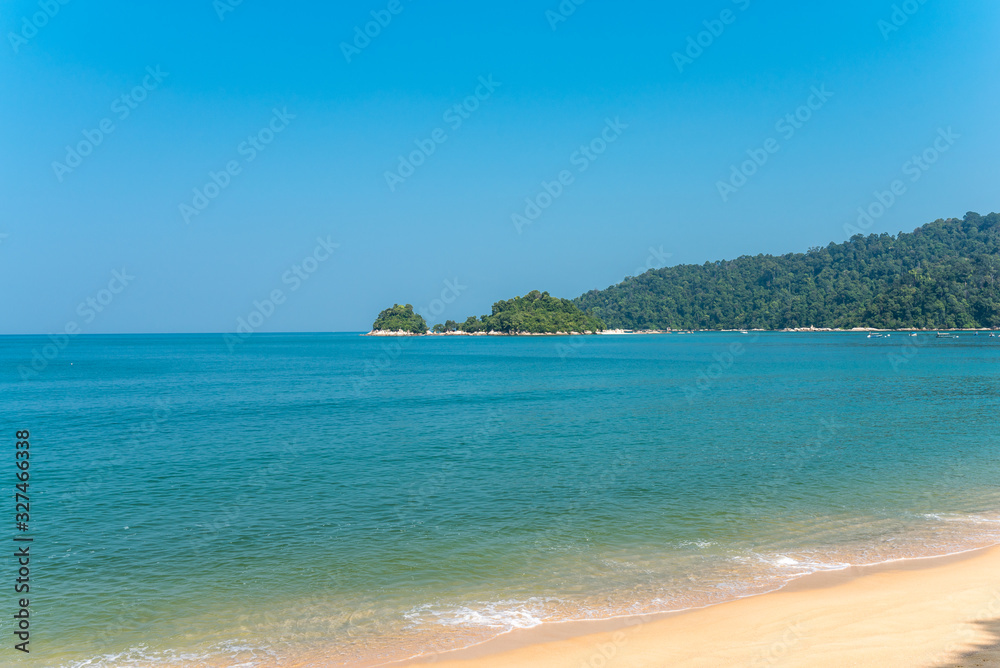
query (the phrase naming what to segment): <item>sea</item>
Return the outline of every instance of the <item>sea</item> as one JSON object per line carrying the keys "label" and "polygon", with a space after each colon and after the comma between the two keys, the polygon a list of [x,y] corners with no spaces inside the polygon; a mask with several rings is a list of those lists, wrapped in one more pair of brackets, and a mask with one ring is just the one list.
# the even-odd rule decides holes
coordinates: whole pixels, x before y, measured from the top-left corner
{"label": "sea", "polygon": [[[0,664],[61,667],[342,665],[367,666],[469,646],[513,630],[561,620],[588,620],[689,609],[768,592],[810,572],[962,552],[1000,542],[1000,337],[962,332],[952,339],[925,332],[869,338],[864,332],[703,333],[646,335],[368,338],[357,333],[217,335],[0,336],[0,539],[7,542],[0,574]],[[21,598],[29,599],[30,653],[14,650]],[[24,529],[15,524],[16,473],[29,473]],[[14,549],[30,545],[29,593],[13,591],[21,569]],[[30,457],[17,456],[18,432],[29,432]]]}

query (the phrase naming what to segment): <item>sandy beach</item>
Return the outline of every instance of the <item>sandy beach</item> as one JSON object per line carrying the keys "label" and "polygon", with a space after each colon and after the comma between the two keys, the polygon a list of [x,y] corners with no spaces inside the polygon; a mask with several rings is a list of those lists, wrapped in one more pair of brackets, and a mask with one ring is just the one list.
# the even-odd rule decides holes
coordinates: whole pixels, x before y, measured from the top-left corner
{"label": "sandy beach", "polygon": [[803,576],[779,591],[700,609],[653,618],[627,618],[597,622],[549,624],[510,633],[476,647],[395,665],[423,665],[431,662],[451,668],[516,666],[546,668],[618,667],[799,666],[806,667],[881,666],[1000,666],[1000,546],[943,557],[907,560]]}

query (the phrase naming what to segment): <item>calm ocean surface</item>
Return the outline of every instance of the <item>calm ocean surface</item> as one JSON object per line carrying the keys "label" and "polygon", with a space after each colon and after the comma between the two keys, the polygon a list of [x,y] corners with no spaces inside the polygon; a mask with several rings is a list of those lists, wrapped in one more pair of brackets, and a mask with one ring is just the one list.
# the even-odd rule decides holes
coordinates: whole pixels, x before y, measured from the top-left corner
{"label": "calm ocean surface", "polygon": [[944,553],[1000,542],[1000,338],[967,334],[948,340],[925,334],[872,340],[859,333],[702,334],[633,336],[372,338],[353,334],[253,336],[229,350],[221,335],[78,336],[43,370],[20,379],[48,337],[0,337],[0,416],[7,460],[0,460],[7,540],[13,535],[14,430],[31,431],[31,655],[10,650],[16,564],[7,548],[1,580],[5,664],[58,666],[261,665],[323,655],[333,662],[396,658],[457,646],[546,620],[594,618],[687,608],[774,589],[790,578],[819,569]]}

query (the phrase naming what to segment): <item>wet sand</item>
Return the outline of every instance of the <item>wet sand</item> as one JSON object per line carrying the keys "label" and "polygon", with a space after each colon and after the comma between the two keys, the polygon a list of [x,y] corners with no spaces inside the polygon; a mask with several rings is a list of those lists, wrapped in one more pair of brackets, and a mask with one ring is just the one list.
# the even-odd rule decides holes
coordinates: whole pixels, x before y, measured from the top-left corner
{"label": "wet sand", "polygon": [[679,666],[795,666],[810,667],[873,666],[1000,666],[1000,546],[942,557],[907,560],[812,574],[798,579],[778,591],[690,611],[589,622],[552,623],[512,632],[476,646],[390,665],[441,665],[450,668],[515,666],[549,668]]}

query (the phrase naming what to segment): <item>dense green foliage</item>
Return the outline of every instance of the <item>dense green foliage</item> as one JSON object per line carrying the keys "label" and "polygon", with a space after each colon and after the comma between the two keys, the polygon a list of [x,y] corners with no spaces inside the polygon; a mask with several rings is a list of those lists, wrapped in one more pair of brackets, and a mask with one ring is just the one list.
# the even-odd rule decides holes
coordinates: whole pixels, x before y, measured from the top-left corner
{"label": "dense green foliage", "polygon": [[372,330],[403,331],[418,334],[423,334],[427,332],[427,325],[423,317],[418,314],[414,313],[412,305],[408,304],[404,306],[396,304],[392,307],[381,312],[372,326]]}
{"label": "dense green foliage", "polygon": [[1000,286],[996,281],[1000,266],[1000,217],[995,212],[984,217],[970,212],[962,219],[937,220],[906,234],[856,235],[847,242],[778,257],[768,255],[744,256],[737,259],[655,269],[601,291],[593,290],[574,300],[577,305],[603,319],[610,327],[637,329],[775,329],[801,327],[950,328],[1000,327]]}
{"label": "dense green foliage", "polygon": [[463,323],[457,326],[459,330],[467,332],[494,331],[511,334],[516,333],[545,333],[599,331],[605,329],[604,323],[599,319],[583,311],[570,300],[551,297],[548,292],[540,292],[535,290],[522,297],[496,302],[493,306],[491,315],[484,315],[480,318],[470,317]]}

